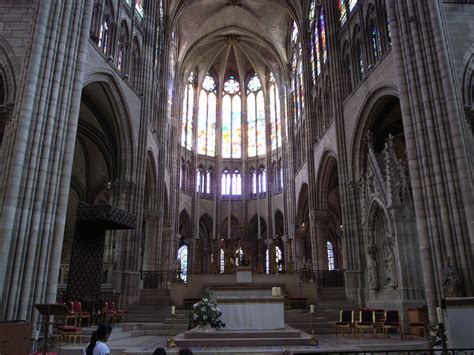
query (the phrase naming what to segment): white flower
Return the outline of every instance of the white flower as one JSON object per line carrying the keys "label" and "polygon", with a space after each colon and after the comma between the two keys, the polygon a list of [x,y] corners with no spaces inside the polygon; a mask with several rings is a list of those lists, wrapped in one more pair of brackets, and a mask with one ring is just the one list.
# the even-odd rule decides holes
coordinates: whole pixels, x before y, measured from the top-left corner
{"label": "white flower", "polygon": [[220,311],[219,307],[216,307],[216,309],[219,313]]}
{"label": "white flower", "polygon": [[205,298],[204,297],[203,302],[208,302],[208,300],[209,299]]}
{"label": "white flower", "polygon": [[195,303],[193,306],[193,308],[196,308],[198,305],[198,303]]}
{"label": "white flower", "polygon": [[197,319],[197,315],[195,313],[193,316],[193,319]]}
{"label": "white flower", "polygon": [[203,312],[207,311],[206,310],[205,307],[202,307],[201,310]]}
{"label": "white flower", "polygon": [[203,319],[206,320],[207,318],[206,314],[205,316],[204,314]]}

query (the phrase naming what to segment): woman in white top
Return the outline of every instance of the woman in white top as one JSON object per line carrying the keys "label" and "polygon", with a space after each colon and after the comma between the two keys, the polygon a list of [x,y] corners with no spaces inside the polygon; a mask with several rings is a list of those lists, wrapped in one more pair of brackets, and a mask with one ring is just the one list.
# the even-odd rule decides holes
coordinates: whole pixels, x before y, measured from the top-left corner
{"label": "woman in white top", "polygon": [[84,350],[83,355],[105,355],[110,354],[110,350],[105,343],[108,339],[113,328],[108,324],[102,324],[98,326],[97,330],[93,332],[91,339],[88,345]]}

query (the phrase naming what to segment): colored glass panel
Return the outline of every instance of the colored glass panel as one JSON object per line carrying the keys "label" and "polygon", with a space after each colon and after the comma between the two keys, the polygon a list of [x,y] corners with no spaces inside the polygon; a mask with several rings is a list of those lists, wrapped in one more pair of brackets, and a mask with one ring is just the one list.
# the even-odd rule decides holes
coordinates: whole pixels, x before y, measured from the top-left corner
{"label": "colored glass panel", "polygon": [[351,12],[357,3],[357,0],[349,0],[349,11]]}
{"label": "colored glass panel", "polygon": [[186,149],[190,150],[192,149],[193,123],[193,111],[194,93],[194,89],[192,84],[188,84],[188,99],[187,103],[188,105],[187,112],[188,120],[187,118],[186,139]]}
{"label": "colored glass panel", "polygon": [[213,93],[208,93],[208,120],[207,143],[207,156],[215,156],[216,138],[216,113],[217,107],[216,103],[217,103],[216,95]]}
{"label": "colored glass panel", "polygon": [[235,95],[232,100],[232,158],[241,158],[241,100],[239,95]]}
{"label": "colored glass panel", "polygon": [[338,6],[340,14],[340,24],[343,25],[344,25],[347,20],[347,4],[346,0],[339,0],[338,2]]}
{"label": "colored glass panel", "polygon": [[135,9],[137,14],[142,18],[144,17],[143,4],[143,0],[135,0]]}
{"label": "colored glass panel", "polygon": [[327,247],[328,265],[328,270],[334,270],[335,268],[335,261],[334,250],[333,245],[331,241],[327,241]]}
{"label": "colored glass panel", "polygon": [[252,157],[256,155],[256,112],[255,108],[256,102],[254,93],[250,93],[247,98],[247,112],[248,134],[248,157]]}
{"label": "colored glass panel", "polygon": [[180,278],[181,278],[185,283],[187,279],[187,275],[188,265],[187,267],[188,259],[188,246],[184,245],[180,247],[178,251],[177,258],[179,262],[181,270]]}
{"label": "colored glass panel", "polygon": [[207,154],[207,133],[208,129],[207,125],[208,109],[208,97],[206,92],[203,89],[200,94],[199,103],[198,126],[198,154]]}
{"label": "colored glass panel", "polygon": [[327,60],[327,46],[326,41],[325,22],[325,15],[324,10],[325,9],[321,8],[320,17],[320,29],[321,43],[322,57],[324,64]]}
{"label": "colored glass panel", "polygon": [[266,145],[265,118],[264,97],[263,92],[260,90],[257,95],[257,154],[260,156],[266,154]]}
{"label": "colored glass panel", "polygon": [[231,158],[231,131],[232,127],[231,120],[232,111],[231,98],[229,95],[225,95],[223,99],[222,120],[222,158]]}
{"label": "colored glass panel", "polygon": [[313,35],[314,33],[314,48],[315,46],[314,55],[314,61],[316,64],[316,71],[314,74],[315,77],[319,76],[321,72],[320,53],[320,52],[319,31],[317,25],[316,27],[315,25]]}

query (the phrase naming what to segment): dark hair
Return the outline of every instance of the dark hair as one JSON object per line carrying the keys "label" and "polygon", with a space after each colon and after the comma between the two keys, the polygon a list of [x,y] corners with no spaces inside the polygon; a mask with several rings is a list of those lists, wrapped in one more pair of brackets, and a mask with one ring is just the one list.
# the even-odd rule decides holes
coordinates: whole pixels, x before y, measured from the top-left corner
{"label": "dark hair", "polygon": [[156,349],[155,350],[153,353],[153,355],[166,355],[166,350],[164,348],[160,347]]}
{"label": "dark hair", "polygon": [[182,349],[179,351],[179,355],[193,355],[192,349],[191,351],[189,348],[184,348],[186,349]]}
{"label": "dark hair", "polygon": [[93,351],[96,345],[97,341],[101,340],[102,341],[106,341],[108,337],[112,330],[112,327],[108,324],[102,324],[97,327],[97,328],[93,333],[90,340],[89,344],[86,349],[86,355],[93,355]]}

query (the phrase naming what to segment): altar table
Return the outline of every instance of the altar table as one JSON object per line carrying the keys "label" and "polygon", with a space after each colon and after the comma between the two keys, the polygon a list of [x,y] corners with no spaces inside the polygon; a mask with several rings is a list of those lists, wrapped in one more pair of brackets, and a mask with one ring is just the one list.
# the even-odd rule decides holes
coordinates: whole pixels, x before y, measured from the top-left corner
{"label": "altar table", "polygon": [[248,296],[244,297],[240,296],[225,296],[223,297],[217,297],[217,304],[222,313],[221,319],[227,326],[223,329],[236,330],[269,329],[284,329],[284,297]]}

